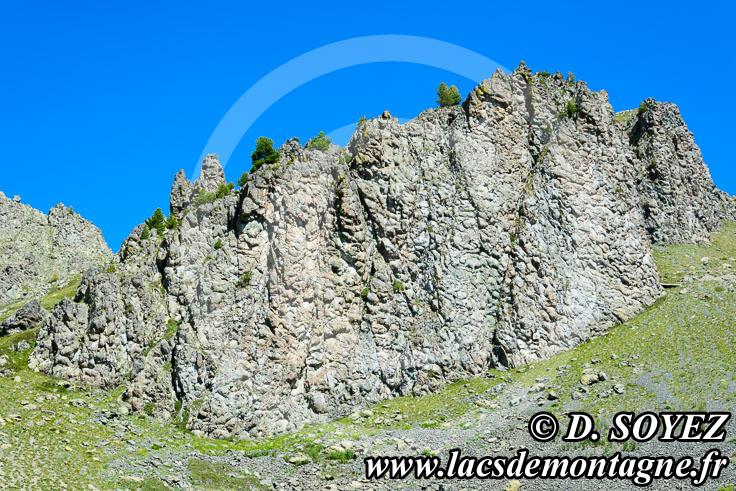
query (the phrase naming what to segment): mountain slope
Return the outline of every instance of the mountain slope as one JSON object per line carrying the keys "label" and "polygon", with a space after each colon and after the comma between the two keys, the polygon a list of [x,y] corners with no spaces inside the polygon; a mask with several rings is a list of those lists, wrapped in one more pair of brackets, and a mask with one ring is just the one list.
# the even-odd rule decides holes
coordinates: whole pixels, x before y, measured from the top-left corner
{"label": "mountain slope", "polygon": [[323,152],[290,140],[282,147],[278,164],[257,169],[241,191],[217,198],[215,193],[226,183],[216,155],[205,158],[201,177],[191,184],[180,172],[172,189],[171,210],[181,227],[147,236],[142,225],[135,229],[115,257],[115,266],[87,272],[73,301],[61,301],[40,331],[29,366],[55,376],[108,389],[122,386],[128,407],[166,420],[177,418],[197,435],[220,437],[260,436],[294,430],[309,422],[323,422],[393,396],[433,393],[451,381],[475,376],[494,366],[516,366],[550,357],[636,315],[662,295],[651,242],[701,242],[734,212],[731,198],[716,189],[691,135],[673,105],[649,100],[626,118],[614,115],[605,92],[590,92],[585,83],[529,71],[523,64],[508,77],[499,72],[472,91],[462,106],[429,110],[402,126],[387,113],[361,125],[345,150],[332,146]]}
{"label": "mountain slope", "polygon": [[[606,427],[616,411],[734,410],[736,389],[732,364],[736,351],[733,327],[736,323],[736,275],[729,266],[736,263],[736,224],[731,223],[715,234],[711,245],[655,246],[654,256],[662,279],[684,283],[637,317],[588,342],[546,360],[511,370],[492,370],[421,397],[403,397],[381,402],[361,414],[276,437],[238,441],[201,439],[181,429],[181,425],[161,424],[144,415],[129,414],[120,397],[124,387],[108,392],[75,385],[28,370],[25,364],[34,341],[33,331],[0,338],[0,360],[7,356],[14,369],[12,376],[0,377],[3,404],[0,408],[0,481],[11,487],[58,488],[62,483],[79,490],[90,484],[99,489],[234,488],[345,489],[364,475],[363,455],[438,455],[446,462],[449,448],[461,448],[464,455],[512,455],[520,448],[547,455],[608,455],[620,451],[624,456],[687,455],[699,457],[709,448],[718,448],[727,456],[736,457],[736,422],[730,421],[727,441],[706,446],[699,442],[608,443],[604,441],[569,444],[557,440],[543,444],[531,441],[525,426],[531,414],[541,410],[554,413],[565,426],[567,412],[580,409],[595,416],[598,427]],[[634,489],[630,481],[552,480],[522,480],[522,489],[591,489]],[[446,489],[504,489],[506,483],[483,480],[442,481]],[[589,386],[580,382],[584,370],[607,373],[607,380]],[[707,481],[706,490],[734,485],[734,474],[726,470],[718,481]],[[363,487],[394,489],[397,481],[372,481]],[[675,481],[656,481],[650,489],[673,489]],[[309,456],[298,465],[288,461]],[[415,485],[428,486],[433,482],[419,481]],[[348,446],[356,457],[342,450]]]}
{"label": "mountain slope", "polygon": [[89,268],[99,266],[112,258],[112,253],[107,246],[99,229],[62,204],[58,205],[45,214],[15,200],[8,199],[0,192],[0,320],[31,299],[38,298],[65,287]]}

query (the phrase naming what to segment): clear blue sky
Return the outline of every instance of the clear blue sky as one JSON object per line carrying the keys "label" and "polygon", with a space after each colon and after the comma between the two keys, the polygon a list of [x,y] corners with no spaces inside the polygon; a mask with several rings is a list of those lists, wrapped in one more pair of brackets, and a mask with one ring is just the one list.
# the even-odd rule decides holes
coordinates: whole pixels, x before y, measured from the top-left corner
{"label": "clear blue sky", "polygon": [[[0,190],[44,211],[61,201],[98,225],[115,251],[131,230],[159,207],[168,213],[168,196],[174,174],[183,167],[188,175],[214,128],[233,103],[255,82],[282,64],[310,50],[348,38],[378,34],[403,34],[429,37],[463,46],[512,69],[523,59],[534,70],[572,72],[595,90],[606,88],[615,111],[637,107],[646,96],[677,103],[702,150],[717,186],[736,195],[733,165],[736,98],[728,96],[736,76],[733,35],[734,5],[701,2],[690,4],[633,2],[587,3],[534,2],[447,2],[437,8],[426,2],[261,2],[255,6],[250,2],[136,2],[18,2],[0,1],[0,56],[3,68],[0,86],[0,140],[5,158],[0,168]],[[341,70],[316,79],[292,92],[269,109],[244,136],[225,171],[232,181],[251,165],[249,156],[257,136],[267,135],[279,143],[292,136],[308,137],[355,122],[361,115],[376,116],[386,109],[401,117],[412,117],[434,104],[439,81],[456,84],[465,96],[474,83],[441,69],[402,63],[375,63]]]}

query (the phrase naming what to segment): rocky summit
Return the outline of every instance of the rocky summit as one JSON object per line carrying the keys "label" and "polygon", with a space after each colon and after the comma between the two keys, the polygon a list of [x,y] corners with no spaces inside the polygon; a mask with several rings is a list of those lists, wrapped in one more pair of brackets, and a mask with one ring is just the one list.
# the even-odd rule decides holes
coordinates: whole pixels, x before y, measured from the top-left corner
{"label": "rocky summit", "polygon": [[98,228],[62,204],[57,205],[46,214],[20,202],[20,197],[9,199],[0,191],[0,317],[33,299],[42,297],[69,284],[86,270],[108,261],[112,258],[112,253],[105,242]]}
{"label": "rocky summit", "polygon": [[499,71],[472,91],[461,106],[430,109],[403,126],[388,113],[361,123],[346,149],[331,145],[325,151],[290,139],[279,151],[279,162],[253,170],[242,189],[230,193],[216,155],[205,158],[199,179],[191,182],[178,173],[171,192],[172,227],[158,230],[140,224],[126,239],[112,264],[86,272],[73,300],[62,299],[41,328],[28,366],[54,376],[106,389],[121,388],[127,409],[182,423],[197,435],[220,438],[265,436],[340,417],[392,396],[429,394],[458,379],[473,377],[492,367],[513,367],[548,358],[638,314],[663,294],[651,247],[656,243],[707,243],[721,220],[736,217],[734,200],[715,187],[697,145],[675,105],[647,99],[638,109],[614,114],[605,91],[592,92],[586,84],[558,74],[533,73],[523,64],[508,76]]}

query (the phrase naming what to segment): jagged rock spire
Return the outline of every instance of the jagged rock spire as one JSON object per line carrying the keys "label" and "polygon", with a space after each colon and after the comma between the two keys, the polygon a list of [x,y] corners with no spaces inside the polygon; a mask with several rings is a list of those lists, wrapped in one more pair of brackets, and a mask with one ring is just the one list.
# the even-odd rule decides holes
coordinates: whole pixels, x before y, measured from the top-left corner
{"label": "jagged rock spire", "polygon": [[193,182],[193,190],[196,195],[201,191],[212,192],[216,192],[221,184],[226,182],[224,171],[220,163],[216,154],[208,154],[203,160],[203,162],[199,178]]}
{"label": "jagged rock spire", "polygon": [[170,198],[170,211],[177,219],[181,219],[184,211],[189,205],[191,201],[192,189],[191,182],[186,177],[184,170],[180,170],[176,175],[171,191]]}

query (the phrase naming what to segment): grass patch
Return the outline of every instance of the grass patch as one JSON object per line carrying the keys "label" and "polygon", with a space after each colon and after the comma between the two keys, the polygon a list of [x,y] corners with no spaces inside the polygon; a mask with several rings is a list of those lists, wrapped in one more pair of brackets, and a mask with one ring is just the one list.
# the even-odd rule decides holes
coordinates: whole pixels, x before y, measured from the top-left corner
{"label": "grass patch", "polygon": [[202,189],[192,202],[192,207],[196,208],[204,204],[213,203],[217,198],[216,192],[208,192]]}
{"label": "grass patch", "polygon": [[124,480],[122,482],[123,489],[139,490],[146,491],[169,491],[172,489],[160,480],[154,477],[145,477],[140,483]]}
{"label": "grass patch", "polygon": [[179,324],[175,321],[171,319],[167,322],[167,328],[164,334],[163,339],[169,339],[174,336],[177,332],[179,327]]}
{"label": "grass patch", "polygon": [[60,289],[50,293],[41,299],[40,300],[41,305],[47,310],[49,311],[64,298],[74,299],[78,287],[81,281],[81,276],[74,276],[67,285]]}
{"label": "grass patch", "polygon": [[237,473],[235,469],[229,465],[218,463],[214,463],[201,459],[190,459],[188,463],[188,469],[191,479],[195,485],[203,487],[205,489],[267,489],[254,477]]}
{"label": "grass patch", "polygon": [[[495,399],[495,395],[486,392],[501,383],[501,377],[492,376],[494,378],[480,377],[469,380],[462,380],[447,385],[442,391],[417,397],[411,396],[398,397],[381,403],[373,407],[374,416],[363,424],[369,428],[409,428],[413,426],[419,426],[425,428],[436,428],[442,426],[442,422],[459,418],[470,412],[480,410],[475,401],[482,398],[488,401]],[[351,423],[345,418],[341,422],[345,424]]]}
{"label": "grass patch", "polygon": [[317,461],[324,447],[320,444],[315,444],[309,441],[304,447],[303,453],[308,456],[314,461]]}
{"label": "grass patch", "polygon": [[636,110],[627,110],[616,113],[614,116],[614,121],[620,124],[624,124],[631,120],[632,118],[636,116],[637,112]]}
{"label": "grass patch", "polygon": [[167,340],[174,336],[178,331],[179,325],[175,320],[170,319],[166,325],[166,329],[161,339],[152,339],[146,349],[143,350],[142,355],[144,357],[148,356],[153,349],[160,344],[163,340]]}
{"label": "grass patch", "polygon": [[273,451],[272,450],[262,449],[255,449],[248,451],[244,452],[244,455],[249,458],[257,458],[272,455]]}
{"label": "grass patch", "polygon": [[237,287],[240,288],[246,288],[250,283],[253,277],[253,272],[249,270],[243,273],[240,277],[237,283]]}
{"label": "grass patch", "polygon": [[[27,362],[35,342],[36,337],[39,328],[36,328],[5,336],[0,339],[0,356],[7,356],[8,360],[8,364],[3,368],[9,369],[15,372],[23,370],[27,370]],[[20,352],[15,350],[15,345],[23,341],[29,344],[30,348]]]}
{"label": "grass patch", "polygon": [[54,380],[45,380],[35,384],[35,388],[40,391],[52,393],[66,394],[70,393],[65,386],[57,384]]}
{"label": "grass patch", "polygon": [[0,309],[0,322],[2,322],[12,315],[21,307],[26,304],[26,300],[17,300],[19,301],[12,302],[8,304],[3,305]]}
{"label": "grass patch", "polygon": [[342,451],[337,451],[331,452],[325,455],[325,459],[337,461],[341,463],[347,463],[355,459],[355,454],[353,450],[347,449]]}
{"label": "grass patch", "polygon": [[[736,269],[736,264],[732,259],[736,258],[736,222],[723,222],[720,231],[711,235],[711,244],[703,246],[687,245],[660,245],[653,248],[654,256],[660,275],[661,281],[667,283],[680,283],[687,274],[696,279],[701,278],[701,273],[709,271],[722,272],[729,270],[725,263]],[[708,258],[708,265],[702,263],[702,258]]]}

